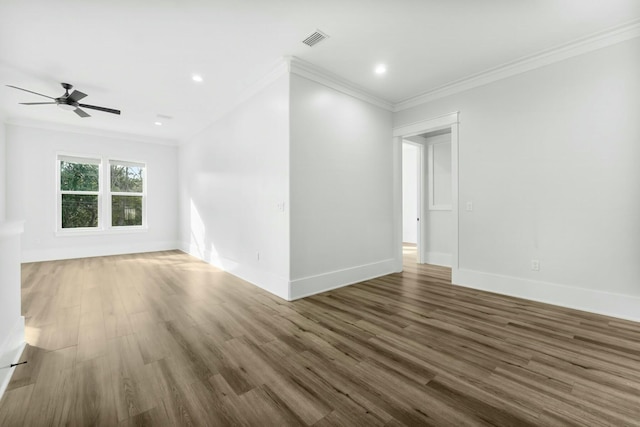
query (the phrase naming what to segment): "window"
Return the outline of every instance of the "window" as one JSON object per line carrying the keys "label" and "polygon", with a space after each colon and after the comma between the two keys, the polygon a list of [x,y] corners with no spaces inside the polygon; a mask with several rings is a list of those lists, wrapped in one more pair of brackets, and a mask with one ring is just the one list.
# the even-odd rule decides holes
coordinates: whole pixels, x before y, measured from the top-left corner
{"label": "window", "polygon": [[113,227],[130,226],[143,226],[144,179],[144,165],[135,163],[119,161],[110,161],[110,180],[111,202],[111,224]]}
{"label": "window", "polygon": [[[57,229],[62,232],[99,231],[123,229],[143,229],[146,225],[146,188],[145,163],[78,156],[58,155],[58,214]],[[102,165],[108,166],[105,170]]]}
{"label": "window", "polygon": [[101,203],[100,184],[100,159],[59,156],[59,174],[60,178],[59,185],[60,225],[61,229],[96,228],[100,226],[100,207]]}

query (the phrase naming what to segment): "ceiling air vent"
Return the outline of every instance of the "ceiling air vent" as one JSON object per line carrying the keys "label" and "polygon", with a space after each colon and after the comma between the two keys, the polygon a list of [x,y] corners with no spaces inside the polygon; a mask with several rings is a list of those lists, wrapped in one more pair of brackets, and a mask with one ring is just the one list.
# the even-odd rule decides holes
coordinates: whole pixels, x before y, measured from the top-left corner
{"label": "ceiling air vent", "polygon": [[329,36],[319,30],[316,30],[315,32],[310,35],[304,40],[303,39],[303,43],[311,47],[315,45],[329,37]]}

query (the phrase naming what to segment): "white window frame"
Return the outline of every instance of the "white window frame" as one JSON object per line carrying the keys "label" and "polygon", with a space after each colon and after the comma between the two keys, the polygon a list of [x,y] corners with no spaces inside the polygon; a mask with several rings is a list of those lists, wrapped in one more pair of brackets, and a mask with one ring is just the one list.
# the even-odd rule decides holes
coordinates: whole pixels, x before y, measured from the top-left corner
{"label": "white window frame", "polygon": [[[147,165],[143,162],[137,162],[114,159],[108,159],[106,165],[106,181],[108,184],[108,209],[104,209],[109,212],[106,217],[108,220],[108,228],[115,231],[130,230],[143,230],[147,229],[147,210],[146,206],[147,196]],[[141,204],[142,208],[142,225],[122,226],[112,226],[112,196],[141,196],[142,200]],[[143,190],[142,192],[111,192],[111,166],[112,164],[124,166],[140,167],[142,168]]]}
{"label": "white window frame", "polygon": [[[56,178],[55,182],[56,202],[56,214],[55,235],[60,237],[69,236],[111,234],[144,232],[148,231],[147,216],[147,186],[148,168],[144,161],[121,160],[105,156],[61,152],[57,152],[55,159],[55,170]],[[98,227],[90,227],[62,228],[62,194],[82,194],[98,196]],[[85,162],[99,165],[99,188],[97,192],[81,191],[69,191],[61,189],[60,163],[65,160],[80,163]],[[112,195],[137,196],[142,196],[142,225],[126,226],[112,226]],[[110,167],[112,163],[122,165],[132,165],[143,168],[143,193],[111,192],[111,182]]]}
{"label": "white window frame", "polygon": [[[56,211],[56,231],[60,233],[65,233],[81,234],[101,231],[103,227],[102,208],[102,194],[103,189],[102,170],[102,159],[97,156],[87,155],[65,154],[59,153],[56,157],[56,192],[57,196]],[[88,227],[62,228],[62,198],[63,194],[96,195],[98,198],[98,222],[96,227]],[[61,164],[64,160],[69,163],[92,164],[98,164],[98,191],[76,191],[62,190],[61,185]]]}

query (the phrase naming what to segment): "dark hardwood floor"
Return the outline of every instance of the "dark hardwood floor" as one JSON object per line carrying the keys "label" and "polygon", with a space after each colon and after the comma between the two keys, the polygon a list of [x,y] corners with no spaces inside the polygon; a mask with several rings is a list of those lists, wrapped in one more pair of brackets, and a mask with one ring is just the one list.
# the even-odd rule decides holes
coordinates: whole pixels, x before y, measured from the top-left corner
{"label": "dark hardwood floor", "polygon": [[377,426],[552,425],[609,426],[640,425],[640,324],[631,322],[454,286],[447,268],[417,265],[411,248],[406,248],[405,273],[391,275],[289,303],[178,251],[28,264],[23,265],[23,312],[26,318],[28,346],[21,358],[29,363],[18,367],[0,404],[0,426],[113,426],[230,425],[267,426],[307,425],[320,426]]}

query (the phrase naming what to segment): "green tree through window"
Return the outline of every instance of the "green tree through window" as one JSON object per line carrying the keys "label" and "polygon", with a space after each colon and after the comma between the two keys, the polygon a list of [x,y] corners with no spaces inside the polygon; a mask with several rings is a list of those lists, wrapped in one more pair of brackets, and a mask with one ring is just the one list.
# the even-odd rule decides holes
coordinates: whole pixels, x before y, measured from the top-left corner
{"label": "green tree through window", "polygon": [[[125,161],[110,160],[104,163],[102,158],[81,157],[58,155],[59,184],[58,193],[58,229],[103,229],[108,223],[109,215],[111,218],[111,227],[140,227],[145,225],[145,164]],[[101,166],[106,165],[106,169]]]}
{"label": "green tree through window", "polygon": [[87,159],[85,164],[81,158],[74,161],[69,159],[60,161],[61,218],[61,228],[94,228],[99,226],[99,205],[100,175],[99,164],[95,164],[96,160]]}
{"label": "green tree through window", "polygon": [[145,169],[143,165],[126,162],[110,161],[111,218],[112,216],[111,225],[115,227],[128,226],[139,226],[143,225],[144,171]]}

